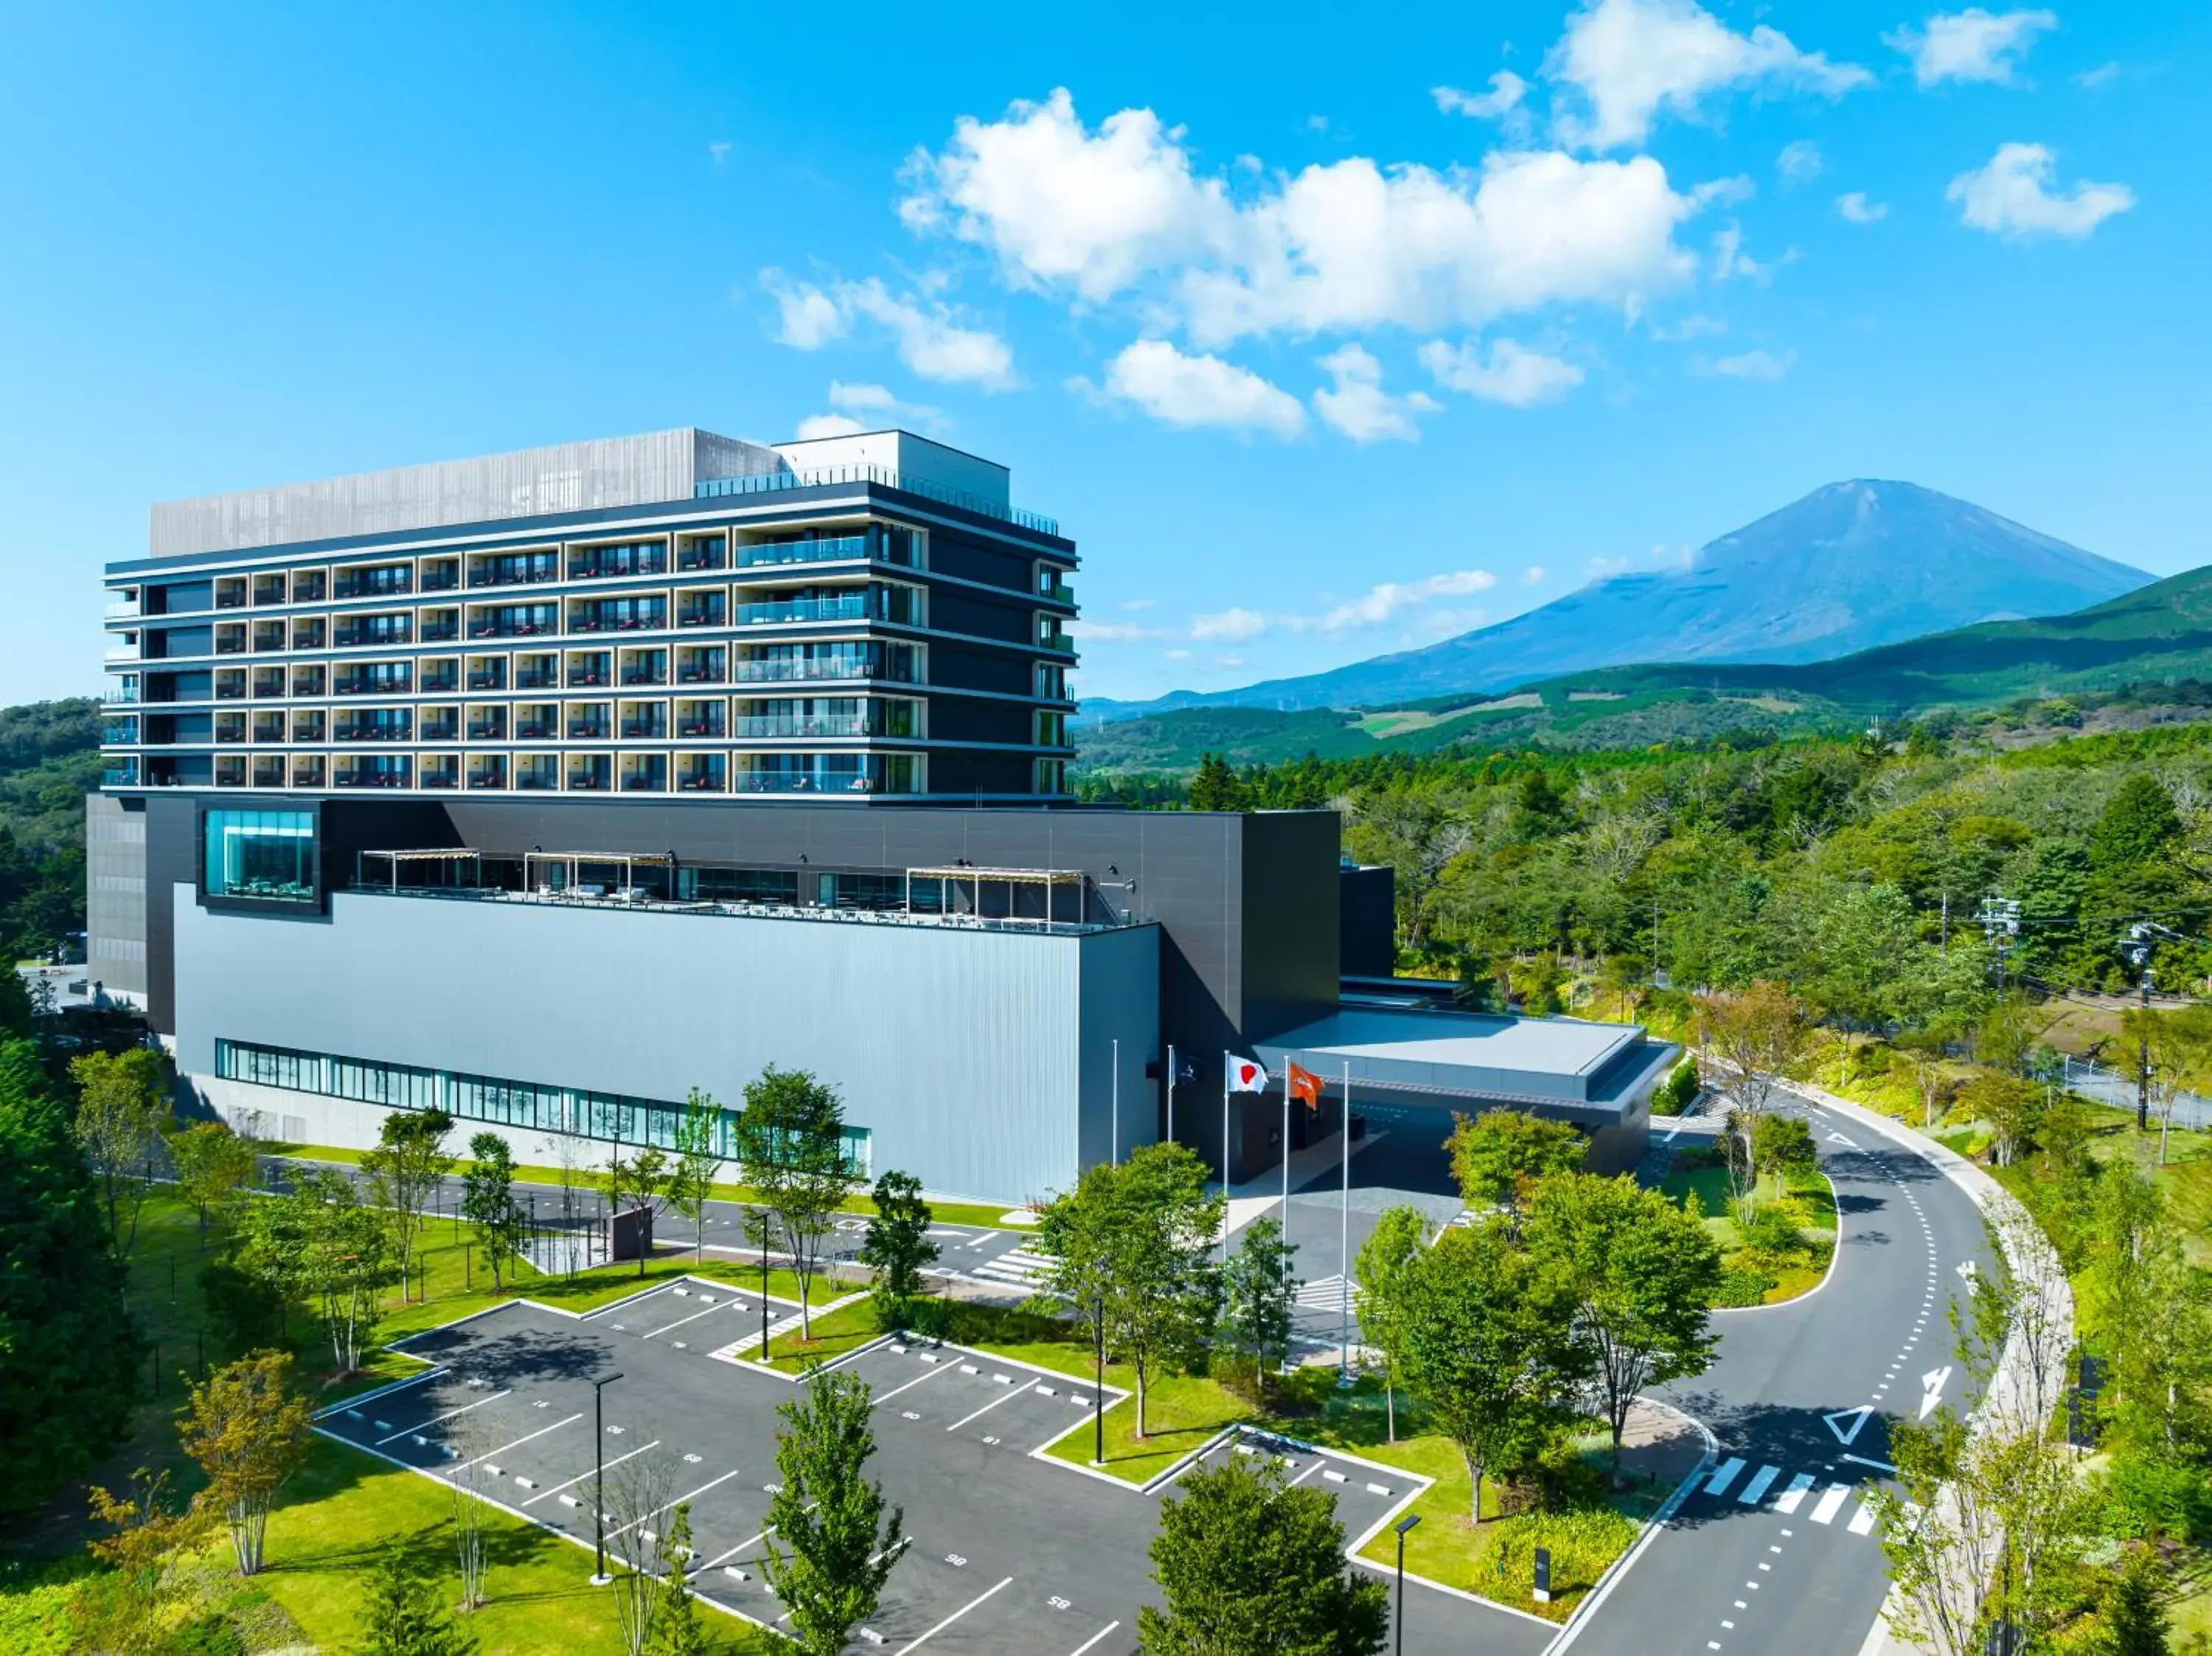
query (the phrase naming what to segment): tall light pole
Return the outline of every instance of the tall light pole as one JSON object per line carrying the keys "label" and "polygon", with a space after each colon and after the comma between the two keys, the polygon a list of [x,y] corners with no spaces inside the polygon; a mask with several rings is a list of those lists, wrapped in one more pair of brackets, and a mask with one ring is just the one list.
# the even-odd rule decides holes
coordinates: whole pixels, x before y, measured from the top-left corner
{"label": "tall light pole", "polygon": [[2157,940],[2178,940],[2179,935],[2164,926],[2150,922],[2138,922],[2130,926],[2128,937],[2121,945],[2121,953],[2140,973],[2141,1022],[2139,1026],[2137,1132],[2147,1132],[2151,1061],[2149,1051],[2150,1010],[2154,974],[2154,957]]}
{"label": "tall light pole", "polygon": [[1403,1591],[1405,1576],[1404,1563],[1406,1537],[1408,1532],[1418,1526],[1421,1520],[1419,1513],[1410,1513],[1394,1526],[1397,1540],[1395,1632],[1395,1649],[1398,1656],[1402,1656],[1404,1647]]}
{"label": "tall light pole", "polygon": [[1094,1466],[1103,1467],[1104,1464],[1103,1431],[1103,1292],[1094,1296],[1095,1334],[1094,1435]]}
{"label": "tall light pole", "polygon": [[624,1377],[619,1372],[593,1381],[595,1432],[594,1508],[596,1571],[592,1581],[595,1585],[606,1585],[611,1579],[605,1565],[605,1545],[603,1386]]}
{"label": "tall light pole", "polygon": [[1118,1164],[1119,1154],[1118,1105],[1119,1081],[1119,1038],[1115,1038],[1112,1042],[1111,1112],[1111,1143],[1109,1146],[1109,1162]]}
{"label": "tall light pole", "polygon": [[1349,1261],[1348,1241],[1348,1169],[1351,1137],[1351,1068],[1349,1059],[1345,1060],[1340,1116],[1340,1388],[1352,1385],[1349,1371]]}

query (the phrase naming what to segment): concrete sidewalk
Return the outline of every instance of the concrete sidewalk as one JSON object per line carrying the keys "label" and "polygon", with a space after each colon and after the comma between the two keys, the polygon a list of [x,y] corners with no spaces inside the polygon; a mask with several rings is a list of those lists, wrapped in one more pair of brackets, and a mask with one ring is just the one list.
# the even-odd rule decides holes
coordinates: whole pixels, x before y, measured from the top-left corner
{"label": "concrete sidewalk", "polygon": [[[1241,1228],[1283,1204],[1284,1171],[1279,1164],[1252,1180],[1230,1188],[1224,1229],[1227,1236],[1234,1236]],[[1294,1152],[1290,1158],[1289,1190],[1295,1196],[1307,1182],[1338,1169],[1342,1131]],[[1355,1160],[1367,1149],[1388,1137],[1388,1132],[1373,1131],[1352,1143],[1351,1155]]]}

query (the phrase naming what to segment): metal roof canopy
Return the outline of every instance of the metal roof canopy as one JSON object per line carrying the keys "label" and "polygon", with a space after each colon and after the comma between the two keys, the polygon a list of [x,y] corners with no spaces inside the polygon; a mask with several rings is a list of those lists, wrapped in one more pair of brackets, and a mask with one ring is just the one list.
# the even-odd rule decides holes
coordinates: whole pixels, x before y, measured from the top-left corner
{"label": "metal roof canopy", "polygon": [[482,852],[471,848],[411,849],[367,849],[357,852],[357,882],[366,884],[366,864],[370,858],[389,858],[391,868],[390,886],[394,890],[398,889],[401,865],[410,862],[428,862],[443,864],[467,862],[476,864],[477,885],[482,883]]}
{"label": "metal roof canopy", "polygon": [[678,860],[672,852],[641,853],[580,852],[545,852],[534,849],[523,856],[526,888],[538,884],[539,870],[557,868],[562,872],[562,888],[572,888],[579,884],[579,870],[585,865],[603,864],[621,867],[623,886],[626,890],[633,886],[633,872],[638,866],[673,868]]}
{"label": "metal roof canopy", "polygon": [[992,917],[1009,924],[1048,925],[1057,923],[1053,913],[1055,896],[1060,890],[1071,889],[1076,891],[1079,912],[1074,919],[1080,921],[1081,891],[1088,877],[1080,870],[1045,870],[1018,868],[989,868],[962,865],[913,867],[906,870],[906,913],[913,914],[913,883],[916,879],[936,880],[952,887],[963,883],[970,887],[971,914],[982,919],[981,888],[984,883],[1042,887],[1045,891],[1045,914],[1039,918],[1011,914]]}

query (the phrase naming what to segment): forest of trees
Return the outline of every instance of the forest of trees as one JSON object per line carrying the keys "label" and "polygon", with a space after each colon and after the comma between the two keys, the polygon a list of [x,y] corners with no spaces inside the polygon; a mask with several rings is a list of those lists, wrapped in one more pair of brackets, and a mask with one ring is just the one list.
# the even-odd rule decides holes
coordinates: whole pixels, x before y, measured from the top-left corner
{"label": "forest of trees", "polygon": [[85,929],[84,795],[99,784],[99,704],[88,697],[0,708],[0,945],[12,960],[48,955],[70,934]]}
{"label": "forest of trees", "polygon": [[1954,745],[1934,733],[1573,755],[1531,752],[1300,762],[1237,771],[1212,756],[1187,783],[1148,778],[1097,784],[1093,797],[1195,809],[1343,807],[1347,853],[1395,869],[1403,965],[1486,986],[1501,980],[1541,1001],[1547,967],[1613,965],[1624,981],[1647,979],[1655,965],[1680,986],[1735,987],[1764,978],[1790,983],[1833,1018],[1865,1027],[1910,1020],[1896,967],[1920,949],[1966,957],[1973,977],[1996,977],[1978,910],[1985,898],[2020,903],[2018,937],[2003,937],[2007,981],[2031,988],[2121,989],[2137,981],[2120,948],[2136,923],[2155,923],[2179,935],[2156,941],[2154,964],[2161,986],[2202,987],[2212,957],[2212,728],[2195,725],[2062,739],[2002,753]]}

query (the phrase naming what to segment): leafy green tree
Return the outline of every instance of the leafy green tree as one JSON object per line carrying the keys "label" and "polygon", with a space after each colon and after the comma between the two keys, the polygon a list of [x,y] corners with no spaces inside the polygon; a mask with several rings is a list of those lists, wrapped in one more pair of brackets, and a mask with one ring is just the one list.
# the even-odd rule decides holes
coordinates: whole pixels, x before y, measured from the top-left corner
{"label": "leafy green tree", "polygon": [[[645,1237],[649,1244],[658,1216],[668,1202],[672,1170],[668,1154],[658,1146],[644,1145],[625,1158],[618,1143],[600,1174],[610,1213],[636,1212],[643,1214]],[[637,1254],[638,1275],[642,1277],[650,1246],[641,1246]]]}
{"label": "leafy green tree", "polygon": [[695,1261],[703,1259],[703,1219],[721,1164],[720,1144],[723,1112],[714,1096],[696,1088],[691,1090],[676,1130],[673,1156],[666,1177],[666,1200],[691,1223],[695,1233]]}
{"label": "leafy green tree", "polygon": [[0,1481],[0,1516],[28,1512],[118,1442],[126,1428],[145,1347],[124,1298],[125,1274],[94,1179],[30,1041],[0,1044],[0,1461],[9,1471]]}
{"label": "leafy green tree", "polygon": [[2139,771],[2128,776],[2111,795],[2089,838],[2091,864],[2100,870],[2131,869],[2157,857],[2180,834],[2183,824],[2171,794],[2154,777]]}
{"label": "leafy green tree", "polygon": [[1248,1225],[1237,1250],[1223,1271],[1224,1307],[1219,1326],[1219,1348],[1229,1355],[1251,1362],[1255,1397],[1263,1393],[1268,1367],[1279,1364],[1287,1357],[1299,1281],[1291,1269],[1296,1250],[1285,1240],[1282,1223],[1273,1217],[1261,1217]]}
{"label": "leafy green tree", "polygon": [[287,1295],[303,1294],[314,1303],[331,1346],[335,1372],[343,1377],[359,1369],[362,1354],[381,1318],[381,1294],[395,1275],[390,1228],[378,1210],[362,1205],[350,1182],[337,1174],[323,1171],[303,1174],[290,1192],[252,1204],[244,1210],[242,1256],[246,1265]]}
{"label": "leafy green tree", "polygon": [[403,1304],[410,1295],[415,1245],[428,1217],[425,1211],[455,1163],[443,1144],[454,1126],[453,1118],[440,1109],[388,1113],[380,1126],[378,1145],[362,1156],[360,1165],[368,1178],[374,1200],[386,1210],[397,1259]]}
{"label": "leafy green tree", "polygon": [[502,1136],[488,1131],[474,1134],[469,1141],[470,1167],[464,1174],[463,1213],[475,1228],[496,1289],[503,1286],[504,1274],[521,1255],[527,1220],[513,1193],[514,1164],[510,1145]]}
{"label": "leafy green tree", "polygon": [[763,1556],[763,1573],[790,1613],[793,1629],[805,1656],[841,1656],[854,1629],[875,1612],[883,1587],[905,1547],[902,1508],[886,1506],[879,1484],[866,1482],[866,1465],[874,1449],[869,1387],[857,1377],[833,1372],[815,1376],[804,1397],[778,1405],[786,1426],[775,1446],[780,1483],[766,1513],[769,1539]]}
{"label": "leafy green tree", "polygon": [[149,1186],[150,1160],[169,1113],[166,1065],[159,1051],[142,1046],[118,1053],[91,1052],[71,1059],[69,1071],[78,1089],[73,1131],[100,1186],[111,1230],[119,1252],[127,1257],[132,1251],[140,1212]]}
{"label": "leafy green tree", "polygon": [[2043,1114],[2044,1089],[2036,1083],[2005,1074],[1983,1074],[1972,1078],[1959,1090],[1958,1107],[1990,1123],[1993,1131],[1995,1155],[1998,1166],[2008,1166],[2033,1146]]}
{"label": "leafy green tree", "polygon": [[694,1598],[686,1586],[686,1574],[692,1563],[692,1533],[688,1501],[677,1504],[657,1544],[661,1568],[659,1605],[652,1618],[644,1649],[648,1656],[706,1656],[710,1646]]}
{"label": "leafy green tree", "polygon": [[873,1191],[873,1209],[858,1257],[875,1273],[872,1293],[880,1319],[886,1327],[905,1327],[915,1300],[921,1291],[921,1271],[939,1257],[939,1249],[927,1235],[934,1222],[931,1208],[922,1196],[921,1180],[910,1174],[891,1169],[878,1178]]}
{"label": "leafy green tree", "polygon": [[195,1205],[203,1246],[210,1212],[226,1213],[252,1183],[258,1164],[258,1156],[252,1143],[235,1135],[230,1127],[220,1121],[200,1121],[171,1133],[167,1148],[179,1192]]}
{"label": "leafy green tree", "polygon": [[1770,1114],[1759,1119],[1753,1128],[1752,1149],[1754,1164],[1759,1173],[1784,1180],[1791,1174],[1816,1166],[1817,1153],[1809,1126],[1803,1116]]}
{"label": "leafy green tree", "polygon": [[1647,1386],[1694,1377],[1709,1367],[1718,1342],[1708,1316],[1723,1275],[1719,1251],[1705,1227],[1656,1191],[1639,1189],[1632,1179],[1566,1173],[1538,1184],[1524,1228],[1524,1242],[1538,1269],[1565,1285],[1573,1301],[1572,1337],[1585,1349],[1581,1365],[1592,1374],[1611,1435],[1613,1476],[1617,1483],[1623,1435],[1632,1406]]}
{"label": "leafy green tree", "polygon": [[1586,1141],[1571,1123],[1549,1119],[1512,1107],[1499,1107],[1470,1118],[1455,1113],[1455,1127],[1446,1143],[1455,1182],[1470,1207],[1501,1207],[1516,1223],[1529,1190],[1543,1177],[1580,1168],[1587,1149]]}
{"label": "leafy green tree", "polygon": [[745,1181],[775,1219],[801,1286],[801,1339],[811,1339],[808,1301],[811,1281],[820,1270],[822,1247],[834,1228],[835,1216],[862,1181],[844,1149],[842,1105],[836,1090],[803,1071],[783,1071],[771,1065],[744,1089],[745,1104],[735,1125],[738,1155]]}
{"label": "leafy green tree", "polygon": [[179,1503],[172,1498],[167,1470],[156,1474],[142,1466],[132,1474],[128,1495],[119,1498],[99,1484],[88,1492],[91,1517],[110,1532],[88,1544],[90,1556],[112,1568],[82,1586],[70,1609],[78,1638],[70,1649],[122,1654],[160,1650],[168,1619],[168,1606],[182,1597],[181,1568],[201,1545],[216,1515],[204,1498]]}
{"label": "leafy green tree", "polygon": [[1358,1285],[1357,1310],[1363,1342],[1382,1353],[1386,1399],[1386,1422],[1389,1441],[1395,1443],[1395,1392],[1399,1384],[1404,1350],[1403,1316],[1414,1269],[1427,1243],[1427,1222],[1419,1208],[1400,1204],[1385,1210],[1356,1258],[1354,1272]]}
{"label": "leafy green tree", "polygon": [[1164,1503],[1150,1554],[1166,1608],[1139,1607],[1139,1647],[1147,1656],[1369,1656],[1385,1649],[1389,1624],[1389,1589],[1382,1580],[1348,1567],[1334,1496],[1320,1488],[1285,1488],[1279,1468],[1235,1458],[1185,1476],[1176,1498]]}
{"label": "leafy green tree", "polygon": [[1040,1216],[1038,1248],[1051,1262],[1044,1277],[1046,1291],[1099,1317],[1108,1356],[1130,1363],[1137,1381],[1137,1437],[1147,1435],[1146,1405],[1150,1383],[1158,1374],[1198,1362],[1214,1331],[1220,1307],[1220,1280],[1211,1251],[1221,1228],[1225,1198],[1207,1193],[1206,1166],[1187,1147],[1170,1142],[1139,1147],[1125,1162],[1094,1164],[1082,1174],[1076,1188],[1049,1203]]}
{"label": "leafy green tree", "polygon": [[2104,1651],[2113,1656],[2168,1656],[2171,1620],[2160,1597],[2164,1574],[2154,1548],[2130,1548],[2118,1572],[2111,1577],[2103,1598]]}
{"label": "leafy green tree", "polygon": [[1245,808],[1244,791],[1225,761],[1218,754],[1208,753],[1202,755],[1200,762],[1189,784],[1187,798],[1188,809],[1196,811],[1237,811]]}
{"label": "leafy green tree", "polygon": [[473,1635],[458,1627],[435,1587],[398,1542],[390,1542],[378,1556],[361,1614],[359,1649],[367,1656],[473,1656],[478,1647]]}
{"label": "leafy green tree", "polygon": [[179,1432],[179,1445],[207,1477],[206,1500],[225,1515],[240,1574],[251,1577],[262,1568],[267,1525],[280,1490],[304,1463],[312,1429],[312,1410],[292,1389],[292,1355],[264,1350],[228,1364],[191,1389],[187,1415]]}
{"label": "leafy green tree", "polygon": [[1406,1381],[1429,1407],[1431,1422],[1458,1448],[1471,1479],[1471,1520],[1479,1525],[1485,1475],[1520,1467],[1535,1459],[1573,1419],[1572,1394],[1590,1374],[1590,1350],[1575,1337],[1572,1286],[1514,1244],[1504,1225],[1494,1222],[1449,1228],[1416,1265],[1403,1313]]}

